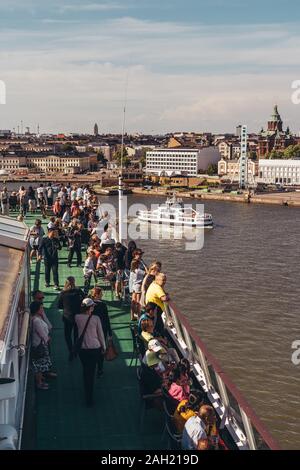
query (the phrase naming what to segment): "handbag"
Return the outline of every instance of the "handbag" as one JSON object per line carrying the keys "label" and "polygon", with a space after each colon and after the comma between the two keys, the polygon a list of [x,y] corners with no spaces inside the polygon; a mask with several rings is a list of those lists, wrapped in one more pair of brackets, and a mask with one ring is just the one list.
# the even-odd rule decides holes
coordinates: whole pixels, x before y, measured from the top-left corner
{"label": "handbag", "polygon": [[84,329],[82,333],[75,343],[74,342],[73,349],[73,353],[75,357],[79,352],[81,350],[84,337],[90,320],[92,315],[89,315],[89,316],[86,322]]}
{"label": "handbag", "polygon": [[33,360],[37,360],[43,358],[46,354],[45,355],[46,351],[45,345],[43,341],[41,341],[39,345],[35,347],[33,346],[32,345],[31,352],[31,356]]}
{"label": "handbag", "polygon": [[113,342],[112,338],[111,337],[108,341],[107,348],[105,354],[105,358],[107,361],[111,361],[117,358],[118,354],[118,353]]}

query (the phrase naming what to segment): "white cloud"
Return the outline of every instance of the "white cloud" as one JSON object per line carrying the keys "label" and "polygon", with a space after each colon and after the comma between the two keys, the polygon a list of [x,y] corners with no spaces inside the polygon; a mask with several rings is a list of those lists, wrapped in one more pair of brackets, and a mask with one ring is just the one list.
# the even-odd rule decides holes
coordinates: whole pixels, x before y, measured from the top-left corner
{"label": "white cloud", "polygon": [[73,11],[76,12],[88,12],[107,11],[118,10],[122,9],[127,8],[124,4],[108,2],[109,3],[97,3],[83,4],[85,3],[79,4],[74,4],[62,5],[59,10],[61,13]]}
{"label": "white cloud", "polygon": [[[100,121],[100,129],[120,132],[126,71],[130,69],[129,78],[127,125],[128,131],[163,131],[183,129],[231,131],[238,122],[246,122],[253,131],[265,124],[274,102],[279,102],[284,120],[288,120],[294,130],[300,129],[299,108],[290,102],[291,82],[298,78],[298,58],[300,54],[300,41],[295,24],[286,25],[267,25],[231,28],[173,23],[164,23],[144,21],[130,18],[103,21],[100,26],[76,24],[51,30],[33,31],[0,31],[0,40],[3,46],[0,53],[1,69],[0,79],[5,80],[7,87],[7,103],[4,115],[0,119],[0,127],[16,126],[16,119],[28,120],[31,124],[38,122],[44,127],[54,131],[91,130],[91,122]],[[14,41],[22,46],[13,47]]]}

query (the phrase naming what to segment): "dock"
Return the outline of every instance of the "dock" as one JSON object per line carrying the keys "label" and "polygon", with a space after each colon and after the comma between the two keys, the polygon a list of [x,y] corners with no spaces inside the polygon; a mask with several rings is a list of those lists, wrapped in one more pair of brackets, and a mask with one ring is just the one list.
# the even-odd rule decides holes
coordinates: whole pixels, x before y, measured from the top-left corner
{"label": "dock", "polygon": [[[109,450],[124,449],[145,450],[166,449],[167,444],[162,438],[165,417],[161,411],[154,409],[147,409],[142,423],[141,404],[137,379],[135,362],[130,366],[133,348],[130,327],[129,307],[122,306],[120,301],[116,300],[110,289],[104,292],[113,331],[114,342],[118,351],[118,358],[110,362],[105,361],[104,374],[96,383],[94,396],[95,404],[93,408],[85,407],[81,364],[78,358],[70,363],[68,359],[68,352],[65,344],[62,317],[62,312],[57,309],[57,300],[59,293],[52,288],[44,288],[44,264],[34,261],[31,268],[31,289],[41,289],[45,295],[44,304],[47,315],[52,324],[51,358],[58,378],[49,380],[50,390],[34,390],[33,380],[29,380],[28,397],[33,397],[34,405],[30,404],[31,415],[27,416],[27,420],[34,420],[34,436],[24,436],[23,442],[31,442],[30,446],[24,443],[24,448],[39,450]],[[64,285],[66,277],[71,275],[75,277],[77,286],[83,287],[83,273],[81,268],[67,266],[67,249],[63,248],[60,253],[59,278],[60,286]],[[34,223],[35,215],[26,216],[25,222],[30,226]],[[29,425],[25,421],[25,428]]]}

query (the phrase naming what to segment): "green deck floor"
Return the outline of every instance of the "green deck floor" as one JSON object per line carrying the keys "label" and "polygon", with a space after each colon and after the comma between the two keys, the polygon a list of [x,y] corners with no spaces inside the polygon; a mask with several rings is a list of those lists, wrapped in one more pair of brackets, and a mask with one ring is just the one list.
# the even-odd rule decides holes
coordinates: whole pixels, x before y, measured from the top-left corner
{"label": "green deck floor", "polygon": [[[104,298],[107,304],[115,342],[119,355],[116,360],[104,363],[104,374],[100,379],[96,379],[95,394],[95,405],[92,409],[85,407],[81,364],[78,358],[69,364],[67,348],[65,344],[61,311],[57,309],[58,293],[53,289],[53,285],[49,288],[44,288],[44,267],[43,262],[39,265],[34,261],[31,268],[32,289],[41,289],[45,295],[45,308],[49,319],[53,326],[51,349],[51,357],[59,378],[51,380],[49,390],[37,390],[35,397],[35,415],[26,419],[36,419],[34,444],[34,449],[96,450],[159,449],[166,448],[166,443],[162,439],[164,420],[161,412],[153,409],[147,410],[141,426],[141,407],[135,365],[129,366],[132,355],[132,343],[129,325],[129,314],[128,309],[123,308],[120,302],[113,299],[111,292],[106,291]],[[83,286],[83,270],[77,267],[67,268],[67,249],[63,248],[60,253],[59,281],[62,287],[67,276],[73,275],[79,288]],[[25,221],[30,226],[34,223],[35,217],[28,216]]]}

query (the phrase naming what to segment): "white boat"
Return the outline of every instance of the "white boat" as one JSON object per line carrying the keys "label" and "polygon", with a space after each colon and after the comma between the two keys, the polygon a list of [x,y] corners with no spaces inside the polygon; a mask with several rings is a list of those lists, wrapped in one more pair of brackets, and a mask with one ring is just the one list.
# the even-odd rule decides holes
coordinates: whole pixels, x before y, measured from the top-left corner
{"label": "white boat", "polygon": [[181,199],[174,196],[167,199],[165,203],[161,205],[157,208],[152,210],[140,211],[138,213],[138,219],[145,222],[169,225],[203,228],[213,228],[213,220],[212,215],[207,213],[201,214],[193,209],[192,207],[186,207]]}

